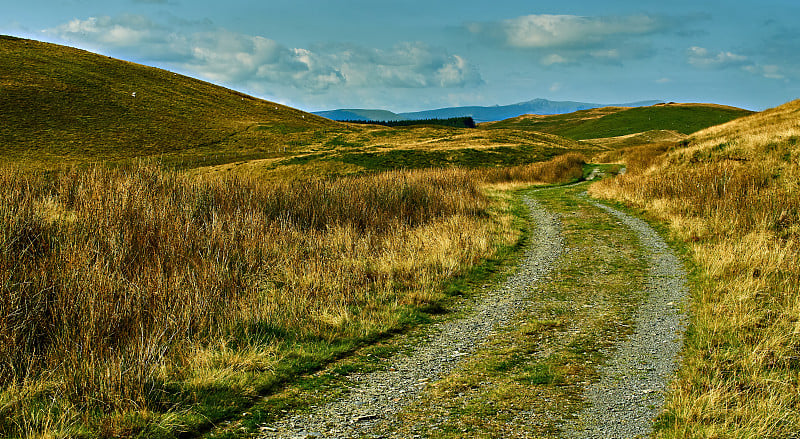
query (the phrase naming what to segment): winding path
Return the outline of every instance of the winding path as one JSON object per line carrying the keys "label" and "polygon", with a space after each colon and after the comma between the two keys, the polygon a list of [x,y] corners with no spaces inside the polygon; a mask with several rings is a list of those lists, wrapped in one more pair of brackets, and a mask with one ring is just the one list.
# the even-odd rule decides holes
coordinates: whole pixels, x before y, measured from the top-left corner
{"label": "winding path", "polygon": [[410,403],[432,381],[454,369],[461,358],[474,352],[492,334],[496,327],[509,323],[516,309],[524,305],[529,287],[544,277],[561,254],[563,247],[559,221],[532,199],[524,198],[532,219],[537,226],[529,240],[529,245],[517,271],[495,290],[488,292],[467,316],[435,325],[425,339],[409,354],[396,356],[388,369],[353,377],[353,387],[347,396],[317,409],[312,413],[293,415],[270,427],[262,436],[266,438],[342,438],[359,437],[370,433],[375,423],[394,414]]}
{"label": "winding path", "polygon": [[[530,197],[524,197],[524,201],[536,226],[519,267],[502,285],[484,295],[465,317],[433,325],[422,340],[410,348],[410,353],[396,355],[385,370],[351,376],[352,386],[345,396],[307,413],[292,414],[263,430],[263,438],[341,438],[368,437],[376,425],[398,413],[411,404],[429,384],[455,369],[461,359],[474,353],[501,326],[510,324],[516,310],[529,305],[529,291],[548,274],[563,253],[567,257],[559,219]],[[663,405],[666,385],[677,369],[686,317],[680,310],[688,294],[686,275],[679,260],[659,235],[643,221],[587,198],[594,206],[607,212],[636,234],[647,259],[646,297],[635,315],[633,333],[606,352],[608,360],[600,370],[601,379],[586,388],[584,408],[572,422],[561,426],[564,438],[627,438],[644,437],[651,433],[653,419]]]}

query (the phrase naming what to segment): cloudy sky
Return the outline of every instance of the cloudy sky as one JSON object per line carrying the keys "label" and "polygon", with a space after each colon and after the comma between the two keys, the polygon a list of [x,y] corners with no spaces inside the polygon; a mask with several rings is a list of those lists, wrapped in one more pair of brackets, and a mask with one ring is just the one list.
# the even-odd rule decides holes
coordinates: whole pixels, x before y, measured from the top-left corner
{"label": "cloudy sky", "polygon": [[760,110],[800,97],[800,8],[798,0],[547,0],[408,0],[391,2],[372,0],[30,0],[5,2],[0,19],[0,33],[75,46],[111,56],[172,70],[309,111],[338,108],[381,108],[401,112],[460,105],[508,104],[538,98],[608,103],[655,99],[683,102],[712,102]]}

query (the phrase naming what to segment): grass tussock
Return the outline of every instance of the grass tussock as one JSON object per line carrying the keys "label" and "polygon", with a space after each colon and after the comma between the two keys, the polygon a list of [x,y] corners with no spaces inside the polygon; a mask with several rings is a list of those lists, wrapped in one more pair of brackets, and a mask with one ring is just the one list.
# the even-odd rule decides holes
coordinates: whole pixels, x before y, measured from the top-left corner
{"label": "grass tussock", "polygon": [[511,167],[487,169],[479,171],[483,180],[489,183],[504,183],[515,182],[538,183],[554,183],[581,179],[583,175],[582,167],[585,163],[585,157],[579,153],[567,153],[546,162],[541,162]]}
{"label": "grass tussock", "polygon": [[672,142],[656,142],[652,143],[625,147],[604,152],[595,156],[593,162],[606,163],[624,163],[627,169],[627,172],[640,173],[648,169],[653,166],[658,166],[663,163],[664,155],[667,151],[676,147],[678,143]]}
{"label": "grass tussock", "polygon": [[0,383],[0,435],[98,436],[167,435],[225,418],[252,398],[355,347],[424,318],[425,310],[435,310],[444,297],[444,286],[514,239],[482,185],[484,181],[517,178],[544,181],[566,180],[578,171],[564,167],[563,161],[581,166],[573,158],[554,161],[555,174],[535,166],[503,175],[456,169],[393,172],[333,180],[275,184],[232,178],[204,182],[148,164],[124,168],[97,167],[42,174],[5,169],[0,172]]}
{"label": "grass tussock", "polygon": [[800,103],[796,101],[775,109],[696,133],[685,147],[671,151],[658,160],[661,164],[593,185],[590,190],[595,195],[621,200],[641,206],[665,219],[688,245],[701,273],[692,306],[692,321],[684,357],[684,364],[659,424],[659,437],[794,437],[800,428],[800,264],[800,150],[797,145],[800,134]]}

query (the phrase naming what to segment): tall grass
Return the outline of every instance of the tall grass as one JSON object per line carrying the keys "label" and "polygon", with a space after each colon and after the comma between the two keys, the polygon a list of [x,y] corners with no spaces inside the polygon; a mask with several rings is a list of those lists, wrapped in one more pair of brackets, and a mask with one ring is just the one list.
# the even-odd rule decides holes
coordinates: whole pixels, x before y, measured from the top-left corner
{"label": "tall grass", "polygon": [[800,153],[797,146],[800,133],[799,104],[795,102],[766,112],[695,134],[687,146],[663,155],[661,164],[593,185],[590,190],[595,195],[618,199],[644,207],[668,221],[679,237],[686,241],[702,273],[692,304],[692,320],[684,356],[684,364],[660,422],[659,437],[747,437],[776,438],[795,437],[800,429],[800,253]]}
{"label": "tall grass", "polygon": [[614,149],[601,153],[594,157],[593,161],[602,163],[621,162],[625,164],[628,172],[635,174],[642,172],[653,166],[657,166],[662,164],[666,152],[678,146],[678,142],[656,142]]}
{"label": "tall grass", "polygon": [[510,167],[484,169],[475,172],[480,176],[479,178],[489,183],[521,182],[530,183],[554,183],[580,179],[583,175],[582,167],[586,159],[581,153],[568,153],[544,162],[540,162]]}
{"label": "tall grass", "polygon": [[[513,238],[502,221],[488,213],[494,209],[481,186],[486,178],[481,172],[456,169],[396,172],[337,180],[270,184],[232,178],[204,183],[147,163],[124,169],[100,167],[44,175],[7,169],[0,171],[0,384],[0,434],[41,434],[72,435],[79,431],[112,436],[137,433],[130,423],[167,422],[158,413],[191,411],[197,397],[172,398],[170,392],[206,386],[233,386],[246,394],[253,391],[241,371],[270,372],[299,355],[292,346],[304,343],[362,343],[405,325],[410,314],[435,304],[443,297],[442,284],[492,255],[498,245]],[[541,178],[565,178],[573,169],[558,172]]]}

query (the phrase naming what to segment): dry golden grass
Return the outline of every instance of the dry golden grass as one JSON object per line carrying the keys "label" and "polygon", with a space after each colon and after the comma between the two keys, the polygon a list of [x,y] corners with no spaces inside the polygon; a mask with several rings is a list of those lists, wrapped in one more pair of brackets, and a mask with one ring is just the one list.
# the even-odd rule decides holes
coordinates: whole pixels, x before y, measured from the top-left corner
{"label": "dry golden grass", "polygon": [[578,153],[569,153],[557,157],[549,161],[505,168],[496,168],[474,171],[483,180],[489,183],[536,183],[543,184],[581,179],[583,174],[582,166],[585,162],[585,157]]}
{"label": "dry golden grass", "polygon": [[614,149],[595,155],[592,161],[599,163],[620,163],[626,165],[627,171],[634,173],[642,172],[653,166],[657,166],[663,163],[664,155],[668,150],[673,149],[678,146],[677,142],[668,142],[662,142],[646,143]]}
{"label": "dry golden grass", "polygon": [[616,199],[642,206],[669,222],[679,237],[686,241],[701,271],[692,305],[692,321],[684,357],[684,365],[668,399],[667,410],[660,422],[659,437],[747,437],[776,438],[795,437],[800,428],[800,266],[800,150],[800,100],[776,108],[696,133],[685,147],[669,152],[653,166],[593,185],[590,190],[594,195]]}
{"label": "dry golden grass", "polygon": [[574,155],[545,164],[522,167],[507,172],[457,169],[391,172],[369,176],[303,182],[269,183],[240,178],[201,180],[144,163],[130,168],[69,169],[58,173],[35,173],[4,169],[0,174],[0,335],[0,434],[73,436],[82,431],[89,435],[130,436],[150,427],[187,429],[205,421],[231,402],[252,397],[277,382],[403,326],[444,298],[442,286],[514,240],[507,218],[481,187],[484,183],[524,179],[550,182],[569,179],[581,170],[582,160]]}

